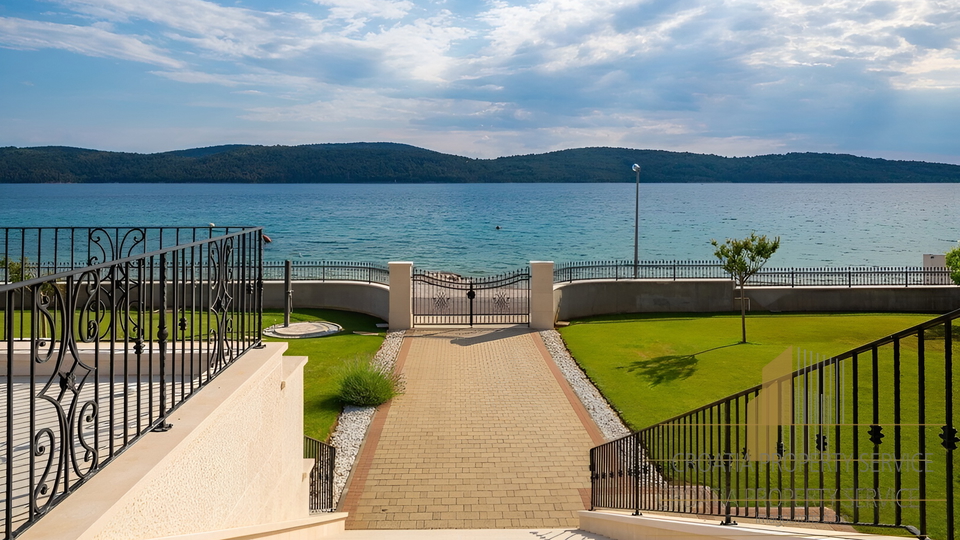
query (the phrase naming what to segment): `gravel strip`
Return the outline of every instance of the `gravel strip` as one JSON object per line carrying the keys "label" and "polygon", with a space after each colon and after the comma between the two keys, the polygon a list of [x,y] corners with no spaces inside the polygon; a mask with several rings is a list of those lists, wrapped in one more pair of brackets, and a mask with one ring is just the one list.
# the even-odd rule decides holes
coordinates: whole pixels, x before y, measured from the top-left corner
{"label": "gravel strip", "polygon": [[[336,448],[336,459],[334,477],[334,506],[338,504],[374,414],[376,407],[361,407],[346,405],[338,419],[337,425],[331,439],[331,445]],[[374,357],[373,361],[377,366],[392,370],[397,358],[405,331],[397,331],[388,333],[381,347]]]}
{"label": "gravel strip", "polygon": [[570,355],[559,333],[555,330],[543,330],[540,334],[547,349],[556,364],[604,436],[609,441],[632,433],[623,423],[619,416],[604,398]]}
{"label": "gravel strip", "polygon": [[[593,384],[569,353],[559,333],[555,330],[543,330],[540,334],[549,353],[608,442],[632,433],[623,423],[620,417]],[[663,484],[664,480],[652,465],[646,464],[641,468],[647,485]],[[646,462],[646,452],[640,448],[640,458]]]}

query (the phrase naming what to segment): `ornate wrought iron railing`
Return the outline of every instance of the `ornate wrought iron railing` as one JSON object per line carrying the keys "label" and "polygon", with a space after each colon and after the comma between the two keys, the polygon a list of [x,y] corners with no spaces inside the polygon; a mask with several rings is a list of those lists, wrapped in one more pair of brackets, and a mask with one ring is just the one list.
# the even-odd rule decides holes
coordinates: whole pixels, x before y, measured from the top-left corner
{"label": "ornate wrought iron railing", "polygon": [[38,277],[82,268],[92,265],[159,250],[164,248],[223,236],[231,233],[251,229],[248,227],[149,227],[16,227],[0,229],[0,284],[24,280],[25,276]]}
{"label": "ornate wrought iron railing", "polygon": [[[900,267],[822,267],[818,268],[765,268],[748,280],[747,287],[810,287],[833,286],[847,287],[864,286],[889,286],[954,285],[946,268]],[[554,281],[558,283],[586,280],[629,280],[636,279],[665,280],[730,279],[717,261],[643,261],[636,265],[631,261],[585,262],[560,263],[555,266]]]}
{"label": "ornate wrought iron railing", "polygon": [[[91,259],[95,264],[46,276],[19,275],[20,280],[0,285],[0,416],[4,423],[0,440],[3,493],[0,502],[0,529],[5,540],[19,535],[147,432],[169,429],[168,415],[248,350],[261,344],[262,284],[262,233],[258,227],[193,241],[193,236],[180,237],[182,244],[142,253],[141,245],[152,245],[149,229],[110,230],[111,248],[95,238],[97,229],[70,229],[74,242],[51,259],[70,258],[84,237],[105,250]],[[18,253],[6,243],[7,259],[24,261],[34,248],[39,261],[63,245],[38,241]],[[40,239],[61,229],[40,229]]]}
{"label": "ornate wrought iron railing", "polygon": [[314,460],[314,465],[310,472],[309,505],[310,513],[327,512],[335,511],[334,496],[334,477],[336,453],[335,448],[321,441],[305,436],[304,441],[304,458]]}
{"label": "ornate wrought iron railing", "polygon": [[767,523],[810,522],[905,528],[919,538],[956,539],[960,518],[957,512],[957,423],[954,388],[960,377],[952,365],[960,341],[959,310],[827,359],[796,367],[788,353],[765,368],[762,384],[590,450],[593,507],[721,516],[728,525],[743,517]]}
{"label": "ornate wrought iron railing", "polygon": [[[291,279],[297,281],[349,281],[370,283],[389,284],[389,268],[380,264],[364,262],[312,261],[295,260],[291,262],[292,271]],[[284,280],[285,261],[265,261],[264,266],[264,280]]]}

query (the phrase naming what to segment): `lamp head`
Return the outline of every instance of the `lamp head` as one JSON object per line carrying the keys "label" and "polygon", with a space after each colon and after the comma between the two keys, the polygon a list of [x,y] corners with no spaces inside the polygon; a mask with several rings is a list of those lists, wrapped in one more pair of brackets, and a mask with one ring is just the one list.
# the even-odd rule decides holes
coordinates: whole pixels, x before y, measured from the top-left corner
{"label": "lamp head", "polygon": [[641,168],[639,164],[633,164],[632,169],[635,172],[640,172]]}

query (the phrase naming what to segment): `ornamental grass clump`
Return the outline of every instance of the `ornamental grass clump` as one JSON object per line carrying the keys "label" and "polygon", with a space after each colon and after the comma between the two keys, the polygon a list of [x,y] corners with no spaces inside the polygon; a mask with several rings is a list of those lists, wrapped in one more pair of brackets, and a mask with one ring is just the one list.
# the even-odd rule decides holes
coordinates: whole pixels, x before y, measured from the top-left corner
{"label": "ornamental grass clump", "polygon": [[345,363],[342,367],[339,374],[339,386],[338,397],[342,403],[359,406],[377,406],[402,393],[403,389],[403,383],[402,376],[389,369],[375,365],[370,359],[357,358]]}

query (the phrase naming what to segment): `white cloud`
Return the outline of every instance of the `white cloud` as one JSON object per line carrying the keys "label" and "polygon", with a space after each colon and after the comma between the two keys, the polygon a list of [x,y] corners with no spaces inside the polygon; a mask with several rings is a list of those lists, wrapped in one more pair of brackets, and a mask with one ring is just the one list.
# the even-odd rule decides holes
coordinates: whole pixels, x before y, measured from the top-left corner
{"label": "white cloud", "polygon": [[352,20],[356,19],[379,18],[395,20],[404,18],[414,8],[414,4],[406,0],[312,0],[317,4],[329,7],[331,17],[338,19]]}
{"label": "white cloud", "polygon": [[284,34],[275,32],[272,19],[280,15],[269,12],[258,12],[243,8],[221,6],[212,2],[200,0],[61,0],[62,4],[81,13],[106,20],[116,24],[146,21],[159,25],[167,37],[188,42],[204,50],[227,56],[268,56],[267,50],[273,44],[284,41]]}
{"label": "white cloud", "polygon": [[463,64],[463,60],[448,55],[453,43],[470,37],[474,34],[470,30],[454,25],[450,12],[442,11],[437,16],[426,19],[419,19],[408,25],[399,25],[378,33],[372,33],[365,36],[363,42],[384,55],[385,64],[395,76],[431,82],[441,82],[449,80],[450,70]]}
{"label": "white cloud", "polygon": [[128,60],[173,68],[183,67],[184,63],[168,56],[164,51],[144,42],[136,36],[115,34],[97,27],[62,24],[13,18],[0,18],[0,46],[18,49],[59,49],[90,56]]}
{"label": "white cloud", "polygon": [[[772,0],[762,4],[765,11],[771,15],[771,24],[759,32],[768,38],[770,45],[753,51],[745,58],[748,65],[795,66],[828,66],[849,65],[853,61],[865,71],[890,73],[895,76],[895,85],[903,89],[914,87],[957,87],[957,70],[960,66],[960,26],[956,18],[960,5],[957,1],[902,0],[866,3],[856,0],[839,0],[812,3],[795,0]],[[945,35],[945,49],[929,50],[903,37],[912,31]]]}
{"label": "white cloud", "polygon": [[311,78],[261,70],[254,72],[235,74],[219,74],[188,70],[178,71],[154,71],[150,73],[169,79],[190,84],[211,84],[228,87],[249,86],[282,87],[289,90],[296,89],[308,89],[320,85],[317,81]]}

